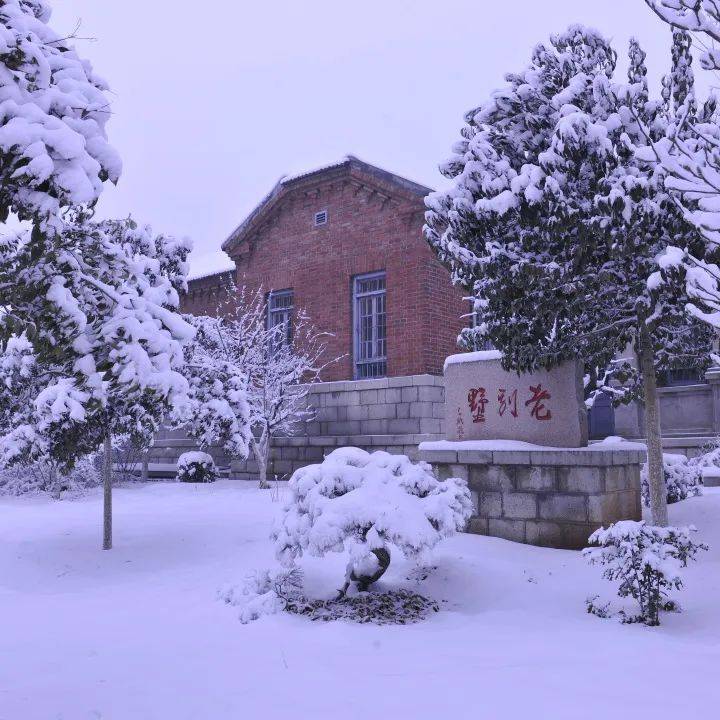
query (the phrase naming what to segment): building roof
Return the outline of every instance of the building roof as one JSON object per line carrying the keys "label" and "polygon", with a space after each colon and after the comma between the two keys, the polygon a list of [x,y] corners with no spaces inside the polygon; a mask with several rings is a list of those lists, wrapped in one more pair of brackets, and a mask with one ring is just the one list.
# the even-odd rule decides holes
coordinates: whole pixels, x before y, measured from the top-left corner
{"label": "building roof", "polygon": [[228,260],[223,266],[213,269],[208,269],[196,272],[190,272],[187,276],[187,282],[195,281],[218,275],[221,275],[234,272],[236,268],[235,263]]}
{"label": "building roof", "polygon": [[338,162],[295,175],[281,177],[271,190],[245,219],[233,231],[223,243],[221,247],[225,251],[241,241],[246,233],[266,211],[276,204],[280,198],[290,190],[313,179],[320,179],[325,175],[340,174],[344,171],[348,172],[353,171],[385,182],[394,185],[419,198],[425,197],[432,189],[371,164],[363,161],[352,155],[348,155]]}

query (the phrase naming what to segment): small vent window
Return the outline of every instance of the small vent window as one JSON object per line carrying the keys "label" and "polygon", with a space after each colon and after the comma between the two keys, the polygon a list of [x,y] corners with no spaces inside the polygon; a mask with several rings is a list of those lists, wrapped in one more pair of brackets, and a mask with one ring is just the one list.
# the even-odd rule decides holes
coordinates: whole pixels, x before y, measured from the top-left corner
{"label": "small vent window", "polygon": [[327,224],[328,218],[328,214],[327,210],[321,210],[323,211],[316,212],[314,216],[314,226],[321,226]]}

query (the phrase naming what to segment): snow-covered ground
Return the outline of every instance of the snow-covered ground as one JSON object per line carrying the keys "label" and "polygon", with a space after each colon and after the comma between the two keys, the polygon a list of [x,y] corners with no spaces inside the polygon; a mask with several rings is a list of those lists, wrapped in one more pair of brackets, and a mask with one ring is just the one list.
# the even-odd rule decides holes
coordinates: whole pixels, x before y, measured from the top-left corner
{"label": "snow-covered ground", "polygon": [[[442,543],[432,557],[437,569],[419,589],[443,602],[442,611],[419,625],[386,627],[315,623],[282,613],[244,626],[237,621],[237,610],[215,599],[218,588],[274,561],[268,535],[279,504],[249,485],[220,482],[210,486],[153,483],[115,490],[115,550],[100,551],[100,493],[77,500],[57,502],[43,498],[0,498],[0,720],[212,720],[302,718],[386,719],[621,718],[709,718],[717,714],[720,700],[720,488],[670,507],[673,523],[695,523],[711,549],[687,572],[682,614],[664,615],[662,627],[624,626],[585,614],[584,597],[611,589],[577,553],[524,546],[497,539],[463,535]],[[332,594],[342,581],[343,559],[305,562],[309,590]],[[406,578],[412,566],[395,558],[382,584],[415,584]]]}

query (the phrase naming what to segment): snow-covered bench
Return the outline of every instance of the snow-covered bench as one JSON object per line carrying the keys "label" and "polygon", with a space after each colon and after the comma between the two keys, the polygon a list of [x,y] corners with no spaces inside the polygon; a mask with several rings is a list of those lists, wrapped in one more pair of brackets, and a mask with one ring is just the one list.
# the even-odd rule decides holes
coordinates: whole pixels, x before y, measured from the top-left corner
{"label": "snow-covered bench", "polygon": [[[177,467],[176,463],[151,463],[147,464],[148,477],[175,477],[177,473]],[[113,471],[119,471],[128,472],[134,475],[142,475],[143,465],[140,461],[135,463],[113,463]]]}
{"label": "snow-covered bench", "polygon": [[716,487],[720,486],[720,468],[714,467],[707,467],[702,469],[703,484],[708,487]]}
{"label": "snow-covered bench", "polygon": [[[177,474],[177,463],[168,463],[150,462],[147,466],[148,477],[159,478],[174,478]],[[140,462],[126,464],[116,463],[113,464],[113,471],[119,471],[128,472],[134,475],[142,476],[143,464]],[[218,472],[221,477],[226,478],[230,477],[230,467],[218,467]]]}

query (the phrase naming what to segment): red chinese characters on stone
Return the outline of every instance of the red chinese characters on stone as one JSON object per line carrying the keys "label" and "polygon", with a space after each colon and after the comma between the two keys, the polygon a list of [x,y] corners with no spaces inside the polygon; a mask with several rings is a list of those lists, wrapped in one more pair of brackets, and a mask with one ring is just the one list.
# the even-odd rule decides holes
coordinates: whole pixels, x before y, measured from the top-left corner
{"label": "red chinese characters on stone", "polygon": [[470,389],[468,393],[468,404],[472,414],[472,419],[473,423],[485,422],[485,406],[489,403],[489,399],[486,396],[486,389],[482,387]]}
{"label": "red chinese characters on stone", "polygon": [[516,389],[509,392],[504,388],[499,388],[497,397],[499,405],[498,409],[498,413],[501,417],[508,411],[514,418],[518,418],[518,410],[517,391]]}
{"label": "red chinese characters on stone", "polygon": [[542,388],[542,384],[538,382],[537,386],[528,386],[532,395],[530,399],[525,402],[525,406],[531,408],[530,415],[538,420],[550,420],[552,416],[551,411],[545,405],[543,401],[551,399],[551,394],[546,390]]}
{"label": "red chinese characters on stone", "polygon": [[462,416],[461,410],[458,406],[457,412],[456,423],[457,435],[459,440],[464,440],[464,424]]}

